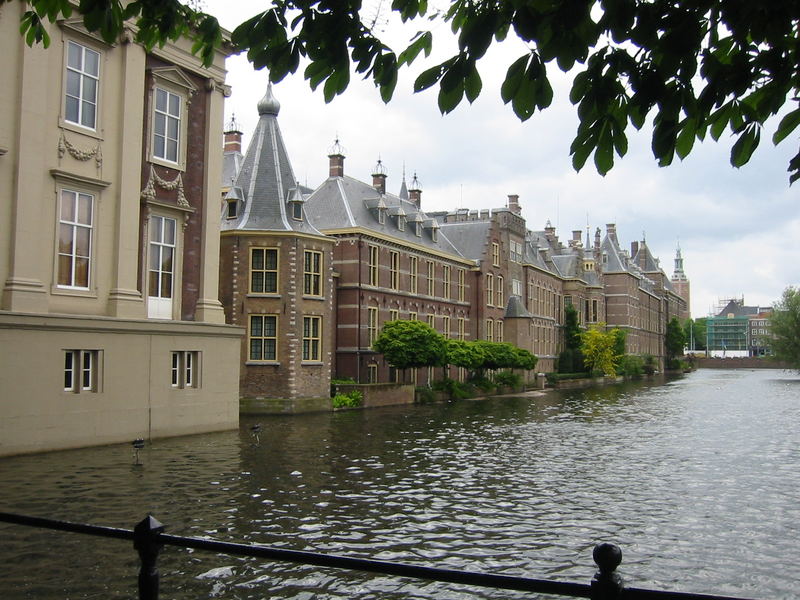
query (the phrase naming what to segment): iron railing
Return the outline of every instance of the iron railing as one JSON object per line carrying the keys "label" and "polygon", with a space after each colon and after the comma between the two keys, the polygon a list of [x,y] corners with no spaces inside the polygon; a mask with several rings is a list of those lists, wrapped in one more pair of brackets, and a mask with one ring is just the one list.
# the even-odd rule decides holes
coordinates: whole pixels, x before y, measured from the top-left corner
{"label": "iron railing", "polygon": [[725,596],[653,590],[625,586],[616,569],[621,562],[622,552],[617,545],[606,543],[598,544],[593,551],[593,559],[599,568],[589,584],[566,582],[410,565],[390,562],[219,541],[166,534],[164,526],[150,514],[131,530],[78,523],[0,512],[0,522],[132,541],[141,561],[138,577],[139,600],[158,600],[160,577],[157,566],[158,556],[163,546],[173,546],[233,555],[331,568],[361,571],[423,580],[445,582],[487,588],[522,591],[599,600],[749,600]]}

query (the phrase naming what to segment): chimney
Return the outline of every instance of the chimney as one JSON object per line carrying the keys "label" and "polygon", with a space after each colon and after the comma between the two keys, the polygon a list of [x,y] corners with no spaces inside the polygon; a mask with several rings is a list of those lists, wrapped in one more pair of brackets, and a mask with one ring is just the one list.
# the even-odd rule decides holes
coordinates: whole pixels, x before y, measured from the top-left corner
{"label": "chimney", "polygon": [[415,172],[411,182],[411,186],[408,191],[409,195],[409,199],[417,208],[421,208],[421,194],[422,192],[420,183]]}
{"label": "chimney", "polygon": [[386,170],[382,163],[381,159],[379,158],[372,174],[373,182],[373,187],[382,195],[386,193],[386,181],[387,175]]}
{"label": "chimney", "polygon": [[572,239],[569,245],[572,247],[581,247],[581,238],[582,230],[572,230]]}
{"label": "chimney", "polygon": [[330,148],[328,156],[329,160],[329,177],[344,177],[344,159],[345,159],[343,147],[340,145],[338,137],[337,137],[332,147]]}
{"label": "chimney", "polygon": [[617,240],[616,233],[616,228],[615,224],[611,223],[606,225],[607,231],[607,236],[614,242],[618,241]]}
{"label": "chimney", "polygon": [[508,207],[514,214],[521,215],[521,207],[519,203],[519,196],[516,194],[509,194],[508,197]]}
{"label": "chimney", "polygon": [[631,241],[631,257],[636,257],[637,254],[639,249],[639,244],[637,241],[633,241],[632,243]]}
{"label": "chimney", "polygon": [[226,126],[224,133],[224,152],[237,152],[241,154],[242,146],[242,134],[236,121],[235,120],[235,115],[233,115],[230,121]]}

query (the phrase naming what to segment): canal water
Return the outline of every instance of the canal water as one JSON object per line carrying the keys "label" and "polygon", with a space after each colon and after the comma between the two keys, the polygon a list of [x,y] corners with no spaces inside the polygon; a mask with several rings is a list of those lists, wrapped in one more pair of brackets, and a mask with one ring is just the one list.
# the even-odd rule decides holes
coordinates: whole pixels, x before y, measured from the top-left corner
{"label": "canal water", "polygon": [[[597,542],[612,541],[623,547],[621,572],[630,586],[769,599],[800,597],[800,561],[796,560],[800,530],[800,376],[779,370],[702,370],[673,380],[624,384],[582,391],[555,391],[528,398],[502,398],[291,417],[244,419],[238,431],[154,441],[141,452],[142,466],[134,466],[131,446],[123,445],[0,459],[0,511],[130,528],[149,512],[165,524],[169,533],[434,566],[588,583],[594,571],[590,550]],[[527,595],[284,564],[165,547],[160,560],[162,599],[245,598],[353,599],[531,598]],[[138,561],[130,543],[0,524],[0,599],[134,598]],[[262,426],[258,438],[250,430],[257,422]]]}

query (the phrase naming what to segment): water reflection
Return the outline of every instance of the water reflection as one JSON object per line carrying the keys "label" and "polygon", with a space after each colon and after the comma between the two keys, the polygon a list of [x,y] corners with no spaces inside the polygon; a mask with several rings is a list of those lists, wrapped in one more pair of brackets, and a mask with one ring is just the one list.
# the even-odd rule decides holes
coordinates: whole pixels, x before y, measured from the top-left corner
{"label": "water reflection", "polygon": [[[703,371],[661,385],[629,384],[583,391],[554,392],[534,398],[509,398],[294,417],[244,419],[240,431],[156,441],[141,452],[142,467],[133,467],[130,446],[116,446],[0,460],[2,510],[127,527],[152,511],[173,533],[414,563],[587,582],[592,577],[591,548],[597,541],[612,540],[624,547],[623,573],[634,586],[769,598],[797,597],[800,569],[792,559],[800,515],[795,490],[800,470],[797,439],[799,378],[779,372]],[[254,561],[168,548],[161,559],[164,598],[523,598],[512,594]],[[0,548],[0,594],[4,598],[129,598],[134,596],[136,556],[126,543],[0,526],[6,544]],[[262,425],[257,439],[250,428]]]}

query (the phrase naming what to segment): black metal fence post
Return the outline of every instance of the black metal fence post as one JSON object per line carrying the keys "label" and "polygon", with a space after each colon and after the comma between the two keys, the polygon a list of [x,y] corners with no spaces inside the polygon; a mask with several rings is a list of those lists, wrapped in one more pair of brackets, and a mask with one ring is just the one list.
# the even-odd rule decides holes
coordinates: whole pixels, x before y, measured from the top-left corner
{"label": "black metal fence post", "polygon": [[156,536],[164,531],[165,527],[151,515],[149,515],[134,527],[134,547],[140,556],[141,564],[138,581],[139,600],[158,600],[159,594],[159,573],[156,563],[162,544],[158,542]]}
{"label": "black metal fence post", "polygon": [[593,558],[599,569],[591,581],[591,600],[619,600],[622,596],[624,589],[622,577],[615,571],[622,559],[621,549],[616,545],[608,543],[602,543],[595,546],[593,553]]}

